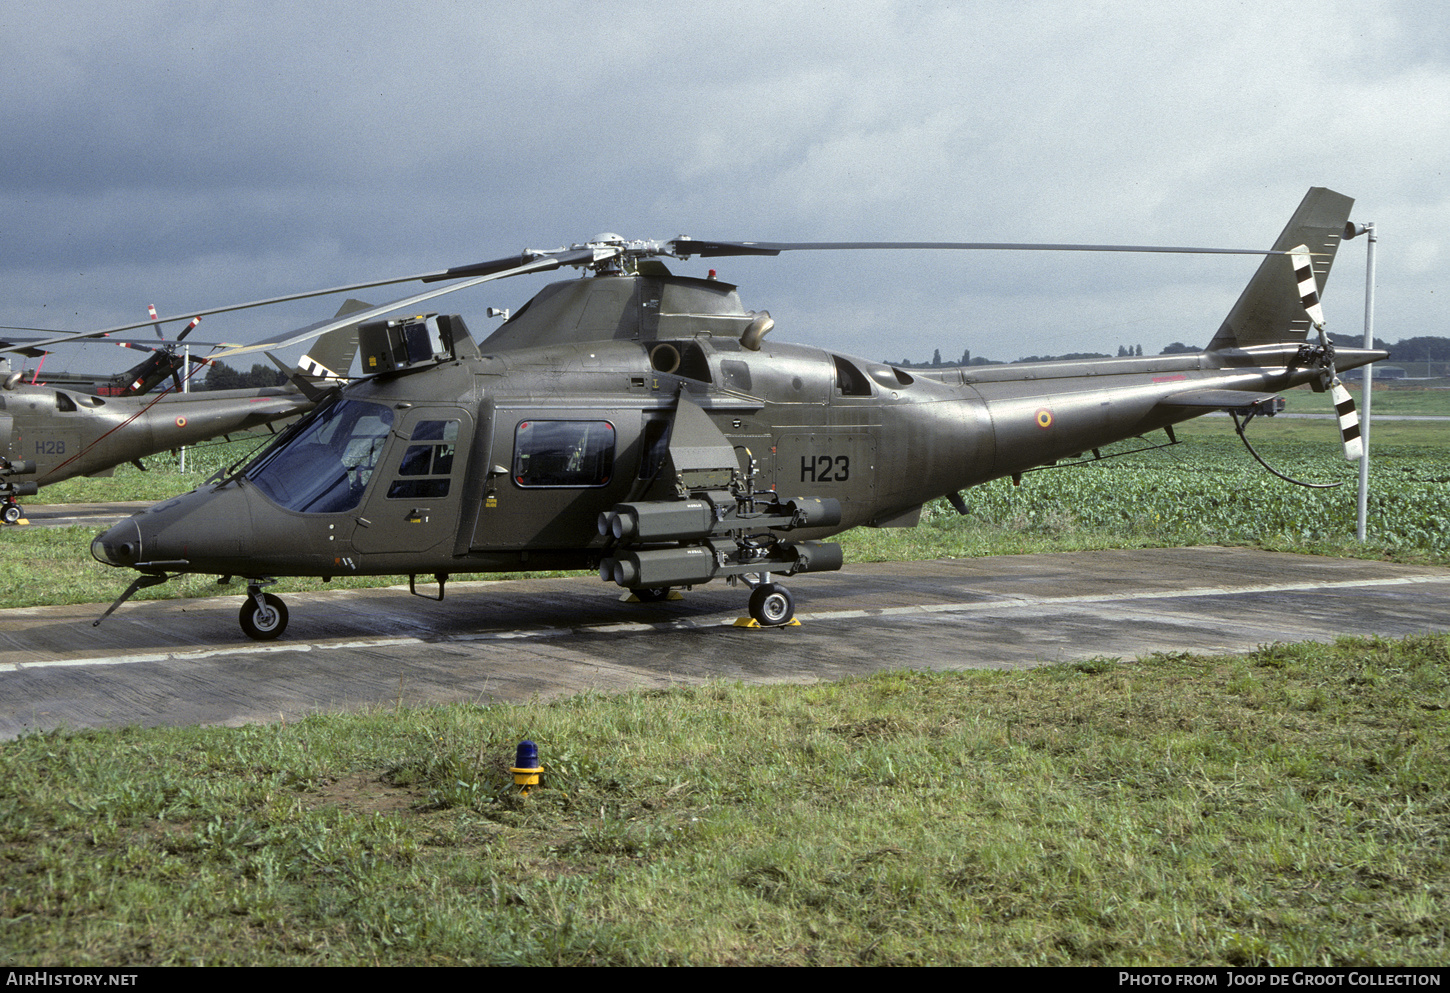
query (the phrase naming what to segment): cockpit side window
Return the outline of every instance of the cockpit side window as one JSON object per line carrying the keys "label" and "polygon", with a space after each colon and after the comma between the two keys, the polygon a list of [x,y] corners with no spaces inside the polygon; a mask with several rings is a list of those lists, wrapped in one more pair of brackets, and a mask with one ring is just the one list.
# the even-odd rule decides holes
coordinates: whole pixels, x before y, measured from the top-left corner
{"label": "cockpit side window", "polygon": [[448,495],[458,433],[458,420],[426,420],[418,423],[404,452],[397,471],[398,478],[390,483],[387,494],[389,499],[440,499]]}
{"label": "cockpit side window", "polygon": [[384,405],[345,399],[323,409],[290,438],[280,439],[278,445],[265,452],[246,472],[245,476],[281,507],[301,513],[336,513],[352,510],[359,504],[393,424],[393,411]]}

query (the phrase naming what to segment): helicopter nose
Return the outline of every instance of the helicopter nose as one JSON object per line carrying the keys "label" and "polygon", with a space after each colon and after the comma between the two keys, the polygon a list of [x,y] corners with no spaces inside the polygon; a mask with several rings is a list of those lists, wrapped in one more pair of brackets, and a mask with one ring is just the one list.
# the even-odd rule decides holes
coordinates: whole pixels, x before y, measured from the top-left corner
{"label": "helicopter nose", "polygon": [[99,563],[121,567],[130,566],[141,559],[142,542],[140,529],[134,518],[129,518],[114,526],[93,540],[91,547],[91,554]]}

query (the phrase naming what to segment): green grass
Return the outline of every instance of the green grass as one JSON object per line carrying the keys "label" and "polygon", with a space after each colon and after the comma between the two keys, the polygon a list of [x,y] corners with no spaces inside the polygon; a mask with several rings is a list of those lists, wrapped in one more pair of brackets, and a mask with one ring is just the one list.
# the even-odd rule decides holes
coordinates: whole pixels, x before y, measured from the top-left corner
{"label": "green grass", "polygon": [[[304,964],[867,965],[1444,965],[1450,940],[1450,636],[1265,647],[1246,657],[1156,655],[1134,661],[1099,659],[1023,672],[893,673],[805,687],[720,685],[506,706],[457,706],[316,717],[285,726],[48,732],[0,745],[0,958],[14,965]],[[546,779],[530,798],[518,797],[507,772],[516,741],[538,741]]]}
{"label": "green grass", "polygon": [[[1450,381],[1436,380],[1410,383],[1401,381],[1390,383],[1377,378],[1371,404],[1371,415],[1395,415],[1450,416]],[[1333,413],[1328,394],[1317,394],[1307,387],[1299,387],[1283,394],[1286,400],[1286,411],[1292,413],[1326,414]],[[1350,384],[1348,388],[1357,405],[1362,405],[1362,384]]]}

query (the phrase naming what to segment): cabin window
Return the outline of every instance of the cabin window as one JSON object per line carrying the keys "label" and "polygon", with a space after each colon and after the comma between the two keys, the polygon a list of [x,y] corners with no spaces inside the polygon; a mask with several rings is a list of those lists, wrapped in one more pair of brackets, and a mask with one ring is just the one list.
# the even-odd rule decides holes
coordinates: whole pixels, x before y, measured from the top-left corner
{"label": "cabin window", "polygon": [[394,412],[384,405],[344,399],[320,409],[299,425],[296,433],[283,437],[247,470],[246,477],[279,506],[300,513],[336,513],[352,510],[359,504],[393,424]]}
{"label": "cabin window", "polygon": [[672,420],[661,418],[654,418],[646,421],[638,479],[651,480],[659,473],[667,458]]}
{"label": "cabin window", "polygon": [[752,379],[749,365],[745,362],[736,360],[726,360],[721,362],[721,369],[724,387],[749,393],[752,388]]}
{"label": "cabin window", "polygon": [[868,397],[872,395],[871,386],[865,375],[852,363],[839,356],[835,356],[837,394],[845,396],[861,396]]}
{"label": "cabin window", "polygon": [[[405,449],[397,471],[398,476],[412,478],[392,480],[386,497],[396,499],[440,499],[448,495],[458,433],[458,420],[420,421],[412,433],[411,442]],[[415,478],[430,476],[443,478]]]}
{"label": "cabin window", "polygon": [[517,485],[526,488],[600,487],[608,484],[612,476],[615,450],[615,427],[608,421],[570,420],[550,421],[532,420],[521,422],[516,429],[512,476]]}

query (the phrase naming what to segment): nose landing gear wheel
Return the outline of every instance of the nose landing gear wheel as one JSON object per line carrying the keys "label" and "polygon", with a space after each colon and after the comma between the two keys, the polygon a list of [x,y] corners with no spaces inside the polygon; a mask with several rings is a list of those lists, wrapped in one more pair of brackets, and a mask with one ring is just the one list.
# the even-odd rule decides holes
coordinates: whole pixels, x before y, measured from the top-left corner
{"label": "nose landing gear wheel", "polygon": [[671,587],[655,587],[653,588],[636,588],[631,591],[642,603],[654,603],[663,602],[667,600],[671,591]]}
{"label": "nose landing gear wheel", "polygon": [[794,604],[790,593],[782,586],[771,583],[754,588],[749,600],[749,611],[753,619],[763,627],[787,625],[794,617]]}
{"label": "nose landing gear wheel", "polygon": [[264,594],[265,608],[259,606],[254,597],[248,596],[239,613],[239,624],[246,635],[254,640],[265,641],[274,640],[285,631],[288,621],[288,612],[284,602],[277,596],[270,594]]}
{"label": "nose landing gear wheel", "polygon": [[14,524],[19,521],[23,513],[22,509],[18,504],[11,502],[6,502],[3,507],[3,521],[7,524]]}

